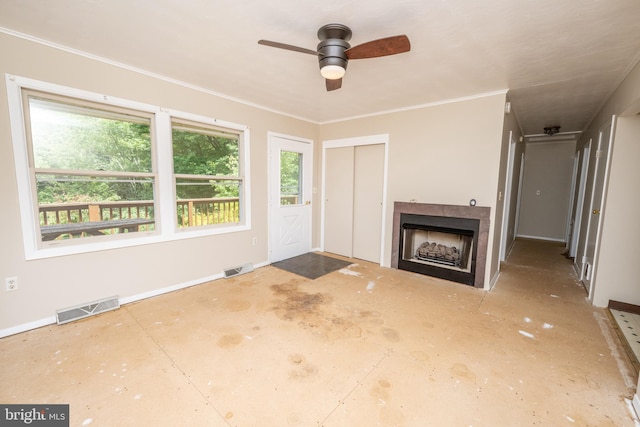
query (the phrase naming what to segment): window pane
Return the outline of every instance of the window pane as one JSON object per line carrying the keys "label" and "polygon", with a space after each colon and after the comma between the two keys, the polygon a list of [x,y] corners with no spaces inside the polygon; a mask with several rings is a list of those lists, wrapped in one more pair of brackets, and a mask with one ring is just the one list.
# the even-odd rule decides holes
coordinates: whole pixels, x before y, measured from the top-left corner
{"label": "window pane", "polygon": [[42,241],[54,240],[155,230],[154,214],[153,191],[154,182],[152,178],[122,178],[62,175],[39,173],[36,176],[38,197],[39,219]]}
{"label": "window pane", "polygon": [[49,100],[29,96],[29,112],[34,162],[36,168],[50,168],[55,169],[130,172],[152,172],[150,120],[146,118]]}
{"label": "window pane", "polygon": [[240,222],[240,182],[235,180],[214,180],[184,179],[178,178],[176,182],[177,202],[177,219],[179,228],[207,225],[235,223]]}
{"label": "window pane", "polygon": [[281,205],[285,205],[300,204],[302,199],[302,153],[284,151],[283,149],[280,156],[280,197]]}
{"label": "window pane", "polygon": [[[240,190],[242,183],[240,176],[239,133],[190,122],[173,120],[172,128],[174,172],[176,176],[177,220],[179,228],[236,223],[241,223]],[[229,177],[238,177],[238,179],[229,179]]]}
{"label": "window pane", "polygon": [[173,150],[174,170],[175,174],[183,174],[217,176],[239,176],[239,159],[238,136],[233,134],[206,128],[192,128],[174,124],[172,133],[173,143]]}
{"label": "window pane", "polygon": [[154,178],[152,174],[151,124],[150,118],[115,107],[111,110],[80,101],[52,99],[28,93],[28,112],[32,160],[35,170],[36,194],[41,238],[45,241],[154,230]]}

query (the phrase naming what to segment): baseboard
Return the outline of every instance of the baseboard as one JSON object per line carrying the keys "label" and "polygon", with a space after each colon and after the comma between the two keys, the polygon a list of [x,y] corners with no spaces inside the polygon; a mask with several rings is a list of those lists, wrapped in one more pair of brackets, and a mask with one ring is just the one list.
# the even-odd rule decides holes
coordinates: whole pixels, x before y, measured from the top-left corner
{"label": "baseboard", "polygon": [[[131,296],[120,298],[120,304],[123,305],[183,289],[223,278],[223,273],[201,278],[167,287]],[[55,315],[42,319],[26,323],[12,327],[0,330],[0,338],[2,338],[57,323]],[[265,261],[254,265],[257,269],[271,264]]]}
{"label": "baseboard", "polygon": [[628,303],[621,302],[613,300],[609,300],[607,308],[629,313],[636,314],[640,315],[640,306]]}
{"label": "baseboard", "polygon": [[495,285],[497,282],[501,273],[499,269],[490,281],[489,286],[486,290],[492,290]]}
{"label": "baseboard", "polygon": [[2,338],[24,332],[31,330],[36,329],[56,323],[56,315],[30,322],[12,327],[0,330],[0,338]]}
{"label": "baseboard", "polygon": [[581,279],[581,268],[578,264],[574,262],[573,265],[574,271],[576,275],[576,276],[580,281]]}

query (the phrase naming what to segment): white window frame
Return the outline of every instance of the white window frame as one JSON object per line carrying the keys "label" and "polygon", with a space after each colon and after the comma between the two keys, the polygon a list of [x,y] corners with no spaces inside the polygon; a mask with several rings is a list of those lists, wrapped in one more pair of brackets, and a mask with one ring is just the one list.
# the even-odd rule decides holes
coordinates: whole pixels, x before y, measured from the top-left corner
{"label": "white window frame", "polygon": [[[172,130],[175,118],[178,122],[188,123],[197,127],[199,125],[201,130],[212,130],[217,129],[224,132],[233,129],[228,126],[221,127],[218,121],[210,122],[212,120],[202,117],[197,120],[189,119],[180,113],[175,112],[169,115],[172,119]],[[242,196],[244,191],[244,181],[242,177],[243,161],[244,151],[242,148],[243,133],[238,134],[239,167],[238,176],[231,176],[225,177],[221,175],[213,175],[208,177],[209,179],[222,178],[226,178],[230,181],[235,181],[239,182],[239,200],[242,201]],[[176,224],[179,233],[183,233],[196,228],[211,227],[228,227],[230,223],[195,225],[181,228]],[[193,177],[200,179],[207,177],[204,175],[195,175],[191,176],[187,174],[174,174],[173,189],[175,195],[177,184],[177,179]],[[239,204],[240,214],[240,222],[243,222],[244,209],[242,203]],[[211,125],[210,129],[205,125]],[[177,197],[175,201],[177,202]]]}
{"label": "white window frame", "polygon": [[[193,238],[251,230],[251,212],[250,197],[251,191],[250,172],[250,131],[248,126],[237,124],[186,112],[172,110],[148,104],[22,77],[6,74],[6,81],[10,120],[22,231],[24,243],[25,259],[30,260],[77,254]],[[96,239],[88,238],[49,242],[44,246],[40,240],[38,230],[39,222],[34,205],[36,197],[29,167],[29,157],[22,94],[23,88],[94,102],[108,106],[122,107],[149,113],[153,115],[152,124],[155,137],[153,150],[156,177],[155,202],[155,231],[132,233],[128,238]],[[241,223],[214,227],[193,227],[177,230],[177,218],[171,134],[171,117],[239,131],[240,171],[242,186],[240,195]]]}

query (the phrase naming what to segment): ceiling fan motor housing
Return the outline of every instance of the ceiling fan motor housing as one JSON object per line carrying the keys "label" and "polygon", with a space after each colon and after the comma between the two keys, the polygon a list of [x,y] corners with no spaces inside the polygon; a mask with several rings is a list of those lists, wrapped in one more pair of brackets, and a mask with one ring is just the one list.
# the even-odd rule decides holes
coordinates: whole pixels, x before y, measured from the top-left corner
{"label": "ceiling fan motor housing", "polygon": [[348,59],[345,51],[350,48],[350,44],[346,41],[342,39],[331,38],[322,41],[318,44],[317,49],[319,60],[319,66],[321,70],[324,66],[333,65],[339,66],[345,69],[347,68]]}

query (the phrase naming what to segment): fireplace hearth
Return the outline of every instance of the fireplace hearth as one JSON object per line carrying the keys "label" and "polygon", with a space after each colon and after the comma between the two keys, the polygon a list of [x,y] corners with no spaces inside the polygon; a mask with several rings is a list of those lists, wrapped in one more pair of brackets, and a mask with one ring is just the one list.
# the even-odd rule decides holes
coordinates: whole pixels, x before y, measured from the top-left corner
{"label": "fireplace hearth", "polygon": [[453,281],[477,287],[483,287],[488,237],[490,209],[486,207],[443,205],[396,202],[394,206],[394,218],[392,267]]}

